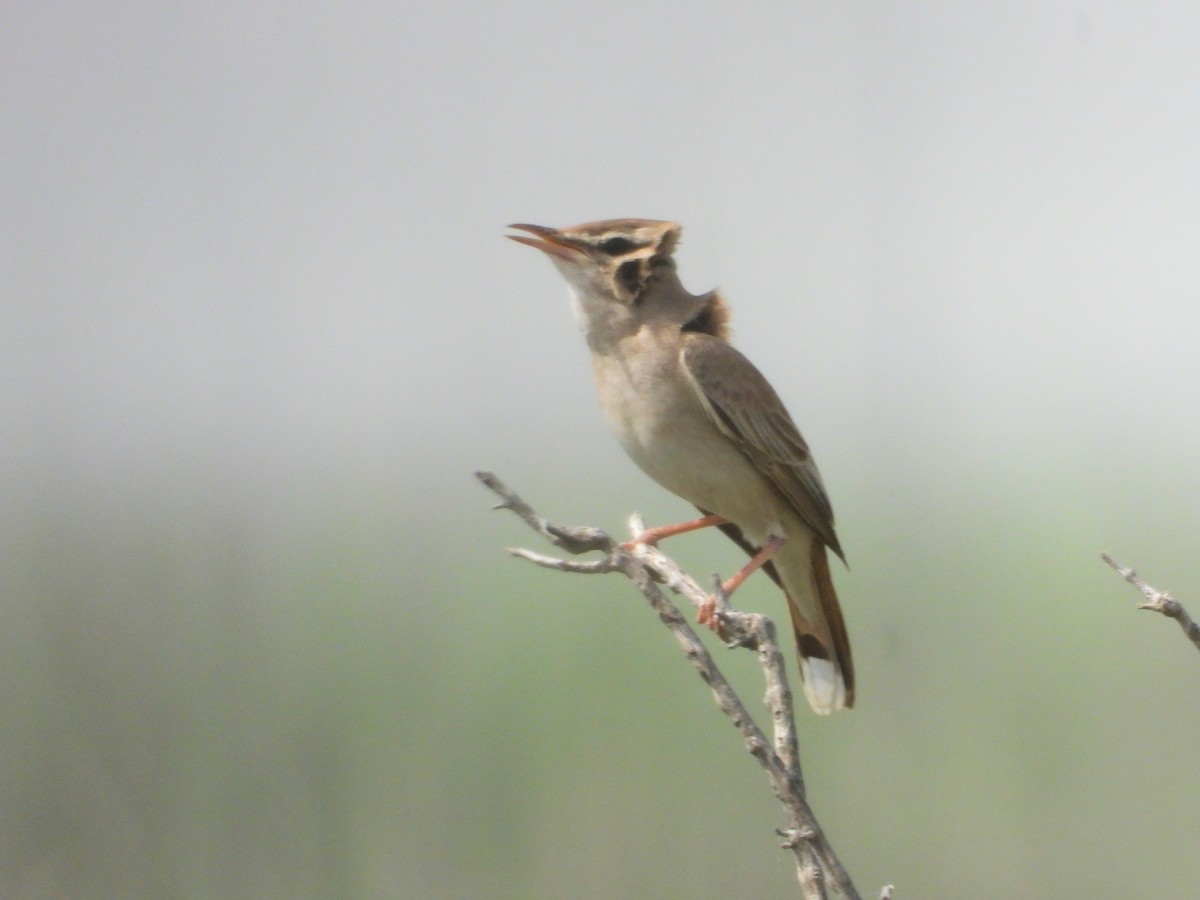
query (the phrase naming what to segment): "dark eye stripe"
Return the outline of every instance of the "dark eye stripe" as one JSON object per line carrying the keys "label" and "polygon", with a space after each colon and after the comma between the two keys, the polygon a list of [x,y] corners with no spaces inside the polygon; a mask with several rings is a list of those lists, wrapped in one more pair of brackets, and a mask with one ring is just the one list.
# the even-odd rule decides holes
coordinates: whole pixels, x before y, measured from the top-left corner
{"label": "dark eye stripe", "polygon": [[607,254],[613,256],[623,254],[635,248],[635,243],[624,237],[612,237],[603,241],[600,245],[600,249]]}

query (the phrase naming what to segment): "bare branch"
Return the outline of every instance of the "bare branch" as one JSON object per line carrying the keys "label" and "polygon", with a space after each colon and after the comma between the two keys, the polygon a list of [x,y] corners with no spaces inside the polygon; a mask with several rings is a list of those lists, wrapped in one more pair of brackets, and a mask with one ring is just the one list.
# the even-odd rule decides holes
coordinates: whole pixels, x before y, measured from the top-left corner
{"label": "bare branch", "polygon": [[515,493],[510,490],[493,473],[483,471],[475,473],[476,477],[503,500],[494,509],[507,509],[513,512],[551,543],[573,554],[579,554],[593,550],[606,550],[613,544],[606,534],[599,529],[587,527],[569,529],[555,526],[539,515]]}
{"label": "bare branch", "polygon": [[608,558],[589,562],[578,562],[552,557],[522,548],[507,548],[510,555],[523,559],[542,567],[560,571],[582,574],[603,574],[615,571],[614,566]]}
{"label": "bare branch", "polygon": [[1133,569],[1122,566],[1106,553],[1102,553],[1101,558],[1128,582],[1139,590],[1145,599],[1137,608],[1152,610],[1177,621],[1184,633],[1195,646],[1200,650],[1200,627],[1189,615],[1182,605],[1168,593],[1159,591],[1142,580]]}
{"label": "bare branch", "polygon": [[[741,733],[746,748],[764,769],[774,794],[784,807],[790,824],[779,832],[785,848],[793,851],[804,896],[826,898],[828,886],[853,900],[861,897],[834,852],[806,800],[799,758],[791,691],[787,681],[785,660],[777,644],[774,624],[765,616],[740,612],[730,608],[716,577],[716,617],[722,636],[733,646],[743,646],[755,651],[767,682],[766,702],[772,718],[773,740],[769,741],[718,668],[707,648],[673,601],[658,586],[657,581],[691,601],[698,609],[709,602],[709,596],[680,566],[656,548],[636,543],[622,546],[598,528],[565,528],[551,524],[491,473],[479,472],[476,477],[503,499],[497,508],[509,509],[550,542],[572,554],[600,551],[606,558],[588,563],[560,560],[526,550],[509,550],[515,555],[541,566],[564,571],[590,574],[617,571],[626,576],[650,604],[713,693],[715,703]],[[630,524],[635,536],[645,529],[639,517],[634,516]]]}

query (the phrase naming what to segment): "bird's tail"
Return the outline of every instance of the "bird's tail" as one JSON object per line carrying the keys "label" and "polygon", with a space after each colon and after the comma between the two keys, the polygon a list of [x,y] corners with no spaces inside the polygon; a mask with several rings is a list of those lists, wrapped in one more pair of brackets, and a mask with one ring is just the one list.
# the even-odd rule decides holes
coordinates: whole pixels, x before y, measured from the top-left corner
{"label": "bird's tail", "polygon": [[809,546],[793,549],[792,559],[796,558],[796,549],[807,553],[807,566],[785,566],[783,579],[798,650],[800,671],[806,696],[813,710],[820,714],[828,714],[839,709],[852,707],[854,700],[854,673],[848,634],[832,579],[825,545],[816,535],[801,537]]}
{"label": "bird's tail", "polygon": [[[763,571],[783,589],[787,599],[798,650],[800,670],[807,699],[815,712],[825,714],[852,706],[854,701],[854,674],[848,633],[831,576],[826,545],[812,532],[801,531],[793,537],[786,540],[774,558],[763,565]],[[760,548],[748,540],[737,525],[725,521],[718,528],[752,557]]]}

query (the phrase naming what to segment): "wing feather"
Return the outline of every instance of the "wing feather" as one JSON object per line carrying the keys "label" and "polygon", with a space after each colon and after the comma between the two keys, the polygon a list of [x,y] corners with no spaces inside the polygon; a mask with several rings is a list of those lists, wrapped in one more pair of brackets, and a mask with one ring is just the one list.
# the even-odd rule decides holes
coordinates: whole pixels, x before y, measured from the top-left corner
{"label": "wing feather", "polygon": [[681,362],[703,406],[716,426],[730,438],[789,503],[802,520],[827,546],[844,559],[835,531],[833,512],[818,470],[807,445],[770,383],[743,354],[727,342],[703,333],[688,333],[681,354]]}

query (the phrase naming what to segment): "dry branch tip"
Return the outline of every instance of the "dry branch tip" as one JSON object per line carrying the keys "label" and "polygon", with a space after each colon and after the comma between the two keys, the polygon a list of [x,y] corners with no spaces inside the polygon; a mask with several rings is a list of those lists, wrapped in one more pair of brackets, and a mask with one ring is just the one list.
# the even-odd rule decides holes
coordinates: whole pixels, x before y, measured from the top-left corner
{"label": "dry branch tip", "polygon": [[[544,567],[567,572],[589,574],[618,571],[628,577],[672,633],[683,652],[712,691],[715,702],[742,735],[748,751],[762,766],[778,800],[798,826],[787,832],[796,857],[798,874],[807,896],[825,896],[823,884],[828,883],[850,900],[861,898],[829,844],[805,798],[797,748],[794,715],[783,655],[774,639],[774,628],[768,617],[731,610],[720,577],[714,575],[714,595],[707,594],[676,562],[654,547],[642,543],[627,549],[595,527],[566,528],[551,524],[492,473],[480,470],[475,476],[504,501],[496,509],[508,509],[549,542],[574,554],[595,550],[604,551],[604,559],[583,562],[560,559],[519,548],[509,548],[509,553]],[[703,610],[716,598],[720,625],[735,630],[735,645],[755,648],[768,687],[766,698],[774,729],[773,747],[717,666],[711,654],[675,604],[655,583],[662,583]],[[629,518],[635,538],[646,530],[640,516]]]}
{"label": "dry branch tip", "polygon": [[1200,650],[1200,626],[1190,616],[1185,608],[1167,592],[1158,590],[1141,579],[1133,569],[1123,566],[1107,553],[1101,553],[1102,560],[1121,575],[1123,579],[1135,587],[1146,598],[1138,604],[1138,608],[1157,612],[1176,621],[1188,639]]}

